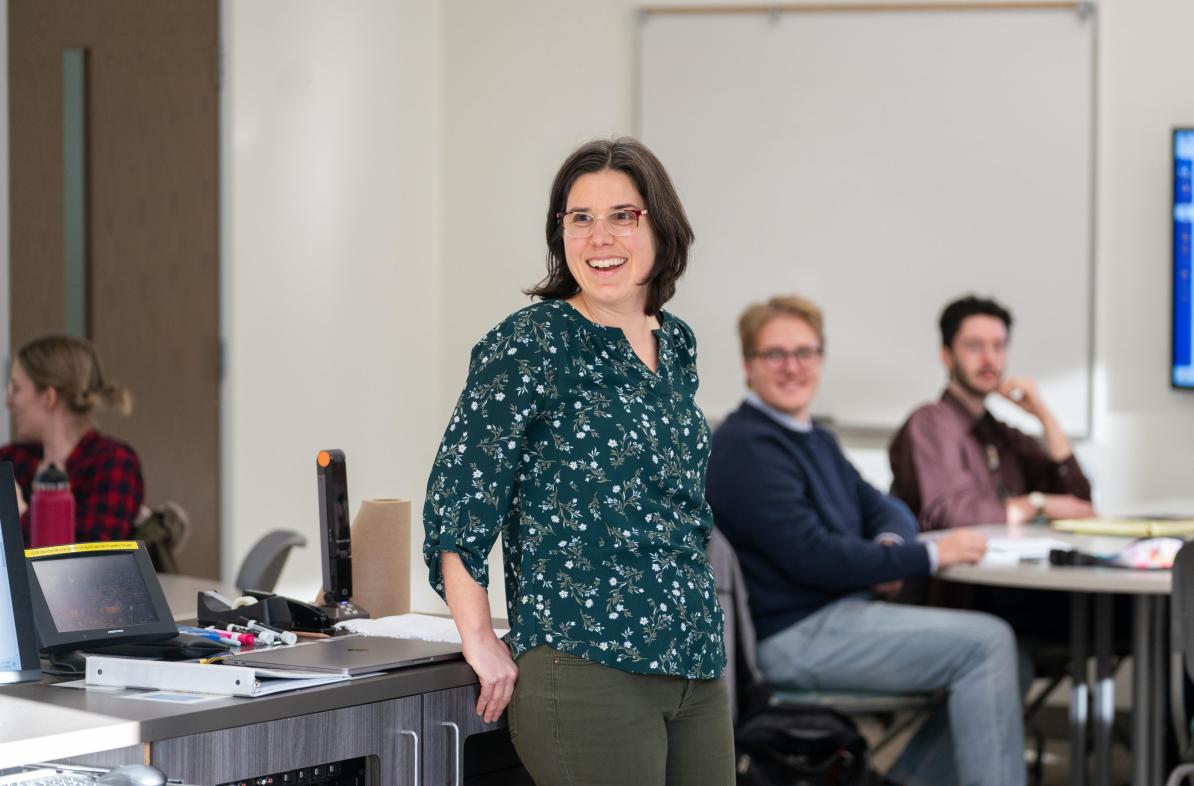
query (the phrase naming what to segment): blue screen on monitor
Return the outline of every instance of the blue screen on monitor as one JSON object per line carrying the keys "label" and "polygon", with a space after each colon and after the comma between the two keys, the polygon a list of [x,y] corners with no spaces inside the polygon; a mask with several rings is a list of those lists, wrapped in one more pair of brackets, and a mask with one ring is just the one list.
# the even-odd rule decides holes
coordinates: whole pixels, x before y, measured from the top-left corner
{"label": "blue screen on monitor", "polygon": [[1194,129],[1175,129],[1173,136],[1173,283],[1171,384],[1175,387],[1194,390],[1194,278],[1192,274],[1192,235],[1194,231]]}

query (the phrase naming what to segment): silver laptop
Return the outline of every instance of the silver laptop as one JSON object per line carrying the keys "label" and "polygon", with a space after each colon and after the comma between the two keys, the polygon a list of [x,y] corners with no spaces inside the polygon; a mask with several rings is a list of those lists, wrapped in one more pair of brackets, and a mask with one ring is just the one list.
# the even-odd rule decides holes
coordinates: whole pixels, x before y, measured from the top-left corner
{"label": "silver laptop", "polygon": [[353,676],[462,657],[460,644],[373,636],[352,635],[318,640],[285,647],[253,650],[221,659],[223,663],[232,665]]}

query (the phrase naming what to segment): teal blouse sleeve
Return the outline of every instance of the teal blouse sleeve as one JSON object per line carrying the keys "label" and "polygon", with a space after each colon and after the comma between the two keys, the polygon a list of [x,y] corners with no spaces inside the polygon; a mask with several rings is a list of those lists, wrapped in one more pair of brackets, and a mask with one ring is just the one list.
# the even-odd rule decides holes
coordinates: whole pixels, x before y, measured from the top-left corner
{"label": "teal blouse sleeve", "polygon": [[424,508],[424,558],[429,568],[431,585],[443,596],[441,554],[446,551],[457,553],[471,576],[483,587],[489,586],[487,555],[501,532],[518,513],[512,502],[517,491],[519,452],[527,426],[541,413],[543,401],[554,390],[554,358],[560,353],[555,334],[544,324],[539,324],[528,311],[515,313],[492,330],[472,348],[467,382],[454,409],[434,461]]}

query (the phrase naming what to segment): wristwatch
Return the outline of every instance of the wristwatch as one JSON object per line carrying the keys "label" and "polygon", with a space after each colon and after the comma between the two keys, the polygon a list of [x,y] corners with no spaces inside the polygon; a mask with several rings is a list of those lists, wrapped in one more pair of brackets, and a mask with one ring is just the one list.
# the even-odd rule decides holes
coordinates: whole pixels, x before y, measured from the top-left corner
{"label": "wristwatch", "polygon": [[1042,520],[1046,518],[1045,514],[1046,496],[1043,492],[1034,491],[1027,494],[1027,500],[1034,512],[1035,519]]}

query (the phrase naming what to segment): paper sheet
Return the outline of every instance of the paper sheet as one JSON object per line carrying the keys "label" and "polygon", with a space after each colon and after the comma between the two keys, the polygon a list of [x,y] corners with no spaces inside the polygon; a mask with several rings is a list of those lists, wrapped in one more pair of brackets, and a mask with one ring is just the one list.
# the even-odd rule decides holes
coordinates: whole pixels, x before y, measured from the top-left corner
{"label": "paper sheet", "polygon": [[[336,627],[367,635],[380,636],[438,642],[461,643],[460,635],[452,618],[413,613],[408,613],[376,619],[358,619],[348,620],[338,623]],[[508,634],[508,628],[494,628],[499,638]]]}
{"label": "paper sheet", "polygon": [[1023,561],[1047,561],[1051,549],[1072,550],[1072,545],[1064,541],[1048,537],[991,537],[988,542],[988,550],[982,562],[987,565],[1000,565],[1013,564]]}

